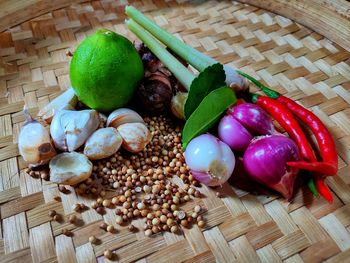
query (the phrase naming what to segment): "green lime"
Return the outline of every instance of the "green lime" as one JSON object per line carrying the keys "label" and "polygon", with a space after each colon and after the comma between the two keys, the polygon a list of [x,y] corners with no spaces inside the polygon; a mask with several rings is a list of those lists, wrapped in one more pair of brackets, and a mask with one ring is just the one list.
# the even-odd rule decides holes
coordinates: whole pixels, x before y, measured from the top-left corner
{"label": "green lime", "polygon": [[128,39],[109,30],[105,29],[100,29],[92,35],[86,38],[78,47],[74,53],[70,66],[70,78],[72,86],[78,97],[83,103],[92,108],[101,111],[107,112],[123,106],[129,102],[143,76],[143,67],[141,59],[134,46]]}

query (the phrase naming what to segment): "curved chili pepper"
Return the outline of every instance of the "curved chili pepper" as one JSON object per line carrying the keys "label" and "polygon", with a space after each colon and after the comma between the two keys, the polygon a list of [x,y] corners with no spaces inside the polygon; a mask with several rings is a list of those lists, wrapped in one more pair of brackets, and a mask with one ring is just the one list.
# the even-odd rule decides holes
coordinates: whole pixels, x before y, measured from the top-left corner
{"label": "curved chili pepper", "polygon": [[296,119],[294,117],[291,111],[278,101],[273,99],[266,96],[259,95],[255,94],[252,94],[252,101],[263,108],[265,110],[285,129],[288,134],[297,144],[303,159],[309,161],[316,159],[316,157],[312,148],[308,141],[308,140]]}
{"label": "curved chili pepper", "polygon": [[[286,131],[289,135],[297,144],[301,154],[302,159],[310,161],[316,160],[315,154],[304,133],[296,119],[294,117],[291,111],[278,101],[268,97],[255,94],[251,94],[252,101],[266,110]],[[312,193],[316,196],[319,194],[315,191],[315,184],[314,180],[308,181],[308,186]]]}
{"label": "curved chili pepper", "polygon": [[277,92],[272,90],[265,86],[255,79],[248,75],[242,72],[237,72],[247,78],[255,84],[269,97],[275,99],[284,104],[303,122],[308,126],[315,136],[316,139],[319,146],[321,156],[323,161],[322,162],[318,162],[315,160],[311,162],[300,161],[296,162],[289,162],[288,165],[300,168],[301,169],[313,171],[328,175],[336,175],[338,168],[338,160],[335,145],[331,135],[328,129],[316,115],[310,111],[300,105],[294,101],[282,95]]}
{"label": "curved chili pepper", "polygon": [[[297,162],[289,162],[288,165],[307,170],[317,171],[322,173],[326,173],[334,175],[338,169],[338,161],[334,143],[332,138],[328,130],[318,117],[310,111],[301,106],[292,100],[265,86],[254,78],[242,72],[238,71],[238,73],[250,80],[258,87],[269,97],[277,100],[284,104],[311,129],[317,139],[320,149],[323,161],[328,160],[328,162],[319,163],[316,159],[311,163],[301,161]],[[324,182],[324,178],[318,175],[316,178],[316,187],[318,191],[330,204],[333,200],[331,192]],[[313,193],[313,187],[315,183],[309,181],[308,186]],[[328,147],[326,147],[326,143],[328,140]]]}

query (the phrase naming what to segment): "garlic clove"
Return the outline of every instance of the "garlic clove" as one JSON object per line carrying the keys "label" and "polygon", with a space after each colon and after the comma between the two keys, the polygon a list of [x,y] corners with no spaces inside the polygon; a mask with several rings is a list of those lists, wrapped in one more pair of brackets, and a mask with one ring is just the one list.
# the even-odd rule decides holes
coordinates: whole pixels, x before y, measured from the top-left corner
{"label": "garlic clove", "polygon": [[118,128],[118,126],[119,126],[126,123],[144,123],[143,118],[136,112],[130,109],[126,108],[119,108],[111,113],[108,117],[107,122],[107,126],[110,127]]}
{"label": "garlic clove", "polygon": [[145,124],[141,123],[126,123],[121,125],[117,128],[117,129],[119,133],[123,139],[122,147],[128,151],[133,153],[137,153],[143,150],[150,141],[151,141],[152,135]]}
{"label": "garlic clove", "polygon": [[50,129],[51,135],[55,144],[58,149],[65,151],[73,151],[83,145],[88,138],[98,127],[100,123],[100,120],[98,112],[94,110],[71,111],[69,110],[60,110],[54,117],[51,124]]}
{"label": "garlic clove", "polygon": [[40,110],[37,116],[44,120],[45,121],[49,124],[50,124],[54,115],[61,110],[65,109],[69,110],[73,110],[76,105],[78,101],[78,99],[74,92],[73,88],[69,88],[61,94]]}
{"label": "garlic clove", "polygon": [[84,150],[84,154],[91,160],[96,160],[106,158],[112,155],[118,151],[122,143],[122,138],[116,129],[112,127],[103,128],[96,131],[90,136],[86,142]]}
{"label": "garlic clove", "polygon": [[184,109],[185,104],[188,96],[188,93],[184,92],[176,92],[178,93],[174,96],[173,97],[171,101],[171,110],[175,117],[179,118],[180,119],[185,120]]}
{"label": "garlic clove", "polygon": [[45,164],[53,157],[57,154],[53,145],[52,146],[50,135],[48,131],[42,124],[35,120],[31,117],[25,108],[24,112],[26,116],[26,121],[22,127],[19,136],[18,143],[19,151],[24,160],[34,166]]}
{"label": "garlic clove", "polygon": [[93,165],[85,155],[75,152],[71,152],[67,153],[63,153],[59,154],[52,159],[49,164],[50,172],[50,181],[59,184],[71,185],[75,185],[85,180],[91,176],[92,170]]}

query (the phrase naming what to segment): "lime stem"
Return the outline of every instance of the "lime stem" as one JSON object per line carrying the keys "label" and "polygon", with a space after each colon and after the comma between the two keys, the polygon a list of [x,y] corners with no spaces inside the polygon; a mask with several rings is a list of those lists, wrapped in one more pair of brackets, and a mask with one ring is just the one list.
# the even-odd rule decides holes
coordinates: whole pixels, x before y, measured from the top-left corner
{"label": "lime stem", "polygon": [[217,61],[186,44],[180,40],[157,25],[152,21],[135,8],[131,6],[127,6],[125,9],[126,14],[144,28],[148,31],[160,41],[172,50],[183,59],[187,61],[191,65],[199,71],[201,72],[209,66],[218,63]]}
{"label": "lime stem", "polygon": [[127,27],[141,40],[145,43],[145,44],[152,52],[174,75],[189,92],[192,81],[195,79],[195,75],[193,74],[180,62],[159,43],[155,38],[137,23],[131,19],[126,21]]}

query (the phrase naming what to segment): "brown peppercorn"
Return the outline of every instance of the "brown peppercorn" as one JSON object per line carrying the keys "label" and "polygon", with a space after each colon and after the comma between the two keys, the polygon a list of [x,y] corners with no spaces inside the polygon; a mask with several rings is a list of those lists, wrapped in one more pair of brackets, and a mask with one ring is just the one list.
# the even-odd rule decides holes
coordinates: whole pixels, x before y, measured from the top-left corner
{"label": "brown peppercorn", "polygon": [[102,222],[99,226],[100,228],[106,231],[107,231],[108,224],[104,222]]}
{"label": "brown peppercorn", "polygon": [[62,234],[69,237],[70,235],[71,237],[73,233],[69,230],[67,229],[63,229],[62,232]]}
{"label": "brown peppercorn", "polygon": [[205,226],[205,222],[202,220],[200,221],[198,221],[197,225],[201,228],[203,228]]}
{"label": "brown peppercorn", "polygon": [[93,203],[92,201],[91,208],[96,209],[100,206],[99,205],[98,202],[94,201]]}
{"label": "brown peppercorn", "polygon": [[201,197],[201,195],[200,191],[196,190],[194,196],[197,198]]}
{"label": "brown peppercorn", "polygon": [[105,207],[110,207],[111,203],[111,200],[107,199],[105,199],[104,201],[103,199],[102,205]]}
{"label": "brown peppercorn", "polygon": [[81,208],[80,204],[78,203],[77,203],[73,205],[72,208],[75,212],[79,212]]}
{"label": "brown peppercorn", "polygon": [[152,234],[153,233],[151,229],[146,229],[148,230],[145,230],[144,234],[145,232],[145,236],[150,237]]}
{"label": "brown peppercorn", "polygon": [[201,207],[198,205],[197,204],[194,208],[194,212],[199,213],[201,211]]}
{"label": "brown peppercorn", "polygon": [[115,232],[115,229],[113,225],[108,225],[106,229],[107,231],[107,232],[111,233]]}
{"label": "brown peppercorn", "polygon": [[113,258],[113,254],[111,250],[108,249],[104,251],[104,257],[108,259],[112,259]]}
{"label": "brown peppercorn", "polygon": [[124,221],[122,216],[117,216],[116,219],[116,223],[120,225],[124,222],[122,221]]}
{"label": "brown peppercorn", "polygon": [[68,221],[72,224],[74,224],[77,220],[77,216],[73,214],[71,216],[70,214]]}
{"label": "brown peppercorn", "polygon": [[61,202],[62,201],[60,196],[56,196],[52,198],[54,199],[54,200],[58,202]]}
{"label": "brown peppercorn", "polygon": [[178,232],[178,226],[174,225],[172,226],[171,226],[170,230],[173,234],[174,233]]}
{"label": "brown peppercorn", "polygon": [[105,213],[105,209],[102,207],[97,207],[96,211],[97,213],[102,215],[103,214]]}
{"label": "brown peppercorn", "polygon": [[136,229],[136,227],[132,224],[131,223],[128,227],[128,230],[132,232],[134,232]]}
{"label": "brown peppercorn", "polygon": [[158,226],[153,226],[152,228],[152,232],[155,234],[159,232],[160,230]]}
{"label": "brown peppercorn", "polygon": [[69,192],[69,191],[65,186],[61,185],[59,185],[58,188],[59,191],[64,194],[68,194]]}
{"label": "brown peppercorn", "polygon": [[186,219],[182,219],[184,220],[181,220],[181,225],[185,227],[188,227],[188,221]]}
{"label": "brown peppercorn", "polygon": [[48,214],[49,214],[50,217],[53,217],[57,214],[55,210],[50,210]]}
{"label": "brown peppercorn", "polygon": [[97,239],[94,235],[89,237],[89,242],[92,244],[96,244],[98,240]]}
{"label": "brown peppercorn", "polygon": [[59,214],[57,214],[53,216],[53,220],[57,222],[59,222],[63,219],[62,218]]}

